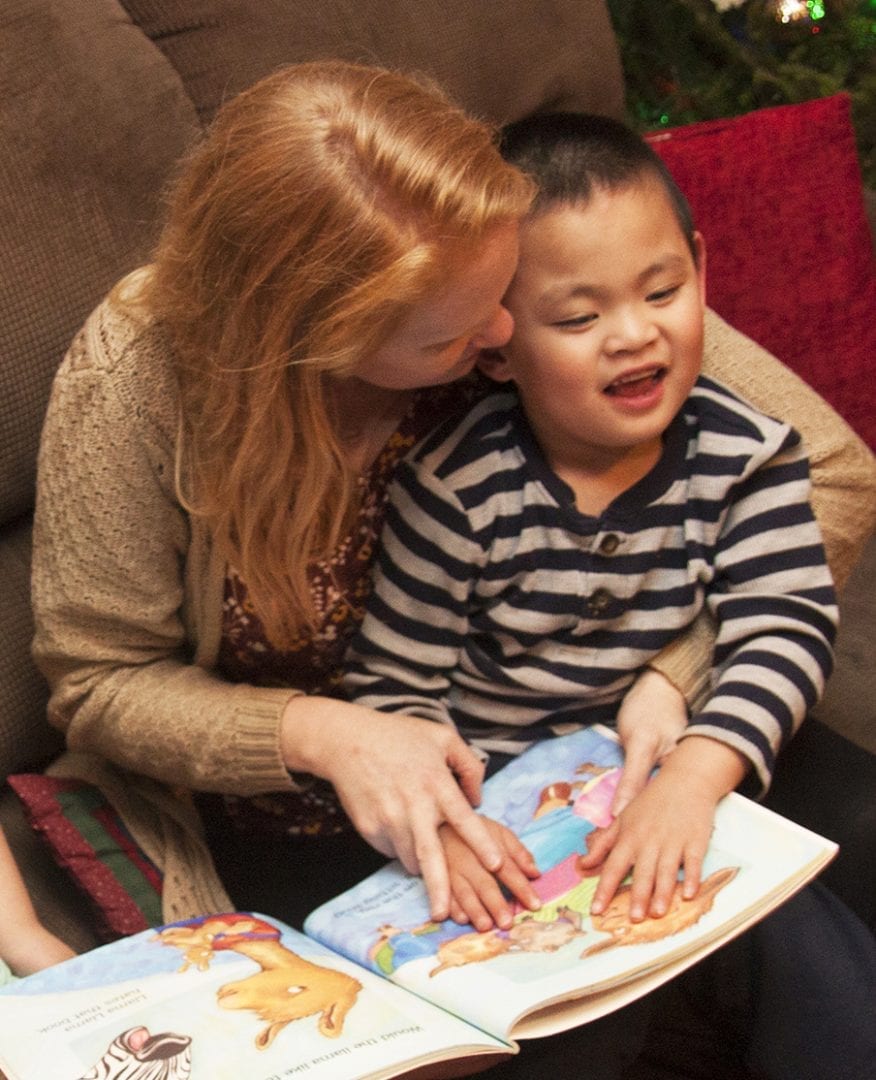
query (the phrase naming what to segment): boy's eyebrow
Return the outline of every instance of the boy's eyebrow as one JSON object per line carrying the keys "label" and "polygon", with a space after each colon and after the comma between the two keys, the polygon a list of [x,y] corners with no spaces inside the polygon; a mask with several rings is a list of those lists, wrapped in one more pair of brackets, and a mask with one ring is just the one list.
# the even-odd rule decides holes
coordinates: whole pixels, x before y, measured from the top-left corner
{"label": "boy's eyebrow", "polygon": [[564,299],[591,298],[597,300],[604,298],[607,294],[607,290],[595,285],[584,283],[577,283],[571,286],[567,283],[562,283],[549,288],[538,298],[541,303],[549,303]]}
{"label": "boy's eyebrow", "polygon": [[638,283],[643,284],[651,277],[658,273],[684,269],[687,265],[687,260],[679,254],[671,253],[657,260],[644,270],[637,278]]}
{"label": "boy's eyebrow", "polygon": [[[576,282],[572,284],[565,282],[549,287],[539,298],[540,303],[548,303],[563,299],[576,299],[583,298],[597,300],[604,299],[608,294],[609,290],[601,286],[584,282]],[[655,275],[663,272],[683,269],[687,265],[685,257],[672,253],[655,261],[643,270],[636,278],[637,285],[642,286]]]}

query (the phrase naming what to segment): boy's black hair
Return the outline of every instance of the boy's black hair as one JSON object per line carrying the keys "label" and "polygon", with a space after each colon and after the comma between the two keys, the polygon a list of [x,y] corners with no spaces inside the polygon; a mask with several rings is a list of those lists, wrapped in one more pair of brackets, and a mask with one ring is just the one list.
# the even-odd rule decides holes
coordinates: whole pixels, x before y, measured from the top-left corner
{"label": "boy's black hair", "polygon": [[571,205],[589,202],[595,188],[615,190],[650,176],[658,180],[665,189],[680,227],[696,263],[697,253],[694,241],[694,224],[689,205],[663,161],[644,139],[623,123],[601,115],[569,112],[552,112],[534,115],[507,125],[501,130],[499,147],[503,157],[526,173],[537,183],[538,191],[530,211],[533,216],[557,204]]}

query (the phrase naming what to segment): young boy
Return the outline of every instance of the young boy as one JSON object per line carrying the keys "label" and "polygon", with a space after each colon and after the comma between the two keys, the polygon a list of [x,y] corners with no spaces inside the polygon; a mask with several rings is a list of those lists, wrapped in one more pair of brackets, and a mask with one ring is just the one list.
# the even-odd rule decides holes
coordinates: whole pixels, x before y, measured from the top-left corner
{"label": "young boy", "polygon": [[[629,129],[605,118],[561,114],[513,124],[504,137],[505,155],[537,180],[539,194],[521,235],[521,263],[504,301],[516,324],[509,345],[481,357],[481,371],[508,388],[481,401],[461,422],[427,437],[401,469],[392,491],[373,596],[351,655],[347,687],[361,704],[452,722],[487,751],[543,737],[558,723],[611,722],[624,695],[652,658],[707,608],[717,622],[712,690],[655,778],[592,843],[584,864],[602,868],[592,910],[601,911],[632,868],[632,917],[662,916],[681,868],[687,897],[695,894],[718,800],[752,772],[756,788],[768,787],[776,755],[818,699],[830,669],[838,609],[818,529],[809,505],[808,466],[799,438],[788,426],[759,413],[715,382],[700,376],[705,300],[705,247],[684,199],[654,151]],[[445,826],[455,906],[480,929],[510,916],[498,886]],[[517,857],[498,877],[521,901],[532,904],[526,861]]]}

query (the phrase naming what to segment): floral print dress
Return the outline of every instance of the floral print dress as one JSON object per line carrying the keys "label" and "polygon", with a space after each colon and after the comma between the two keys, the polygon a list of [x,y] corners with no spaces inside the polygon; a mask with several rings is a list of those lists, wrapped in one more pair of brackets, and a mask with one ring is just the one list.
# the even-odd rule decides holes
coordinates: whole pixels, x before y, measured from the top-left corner
{"label": "floral print dress", "polygon": [[[477,379],[418,393],[397,431],[392,435],[371,467],[358,478],[362,489],[361,511],[356,525],[329,561],[315,562],[311,568],[311,591],[320,620],[317,629],[304,635],[288,650],[273,647],[249,599],[246,584],[231,566],[226,576],[221,643],[218,662],[219,672],[230,681],[275,686],[289,685],[313,694],[340,696],[341,668],[347,645],[362,619],[370,585],[371,569],[382,525],[390,480],[400,459],[440,421],[464,410],[480,392]],[[221,796],[222,808],[236,830],[280,833],[292,836],[337,834],[353,828],[329,783],[318,778],[296,776],[301,792],[250,797]],[[209,799],[215,812],[216,798]]]}

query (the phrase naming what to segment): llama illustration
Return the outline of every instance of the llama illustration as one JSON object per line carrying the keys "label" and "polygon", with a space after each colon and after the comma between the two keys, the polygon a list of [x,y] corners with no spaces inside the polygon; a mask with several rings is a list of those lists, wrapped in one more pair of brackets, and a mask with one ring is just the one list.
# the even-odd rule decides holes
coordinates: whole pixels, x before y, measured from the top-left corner
{"label": "llama illustration", "polygon": [[267,1025],[255,1038],[257,1049],[266,1049],[286,1026],[296,1020],[316,1015],[318,1031],[325,1037],[336,1038],[341,1034],[346,1016],[355,1003],[362,985],[348,974],[307,961],[281,944],[279,930],[268,922],[249,915],[207,916],[191,923],[166,927],[156,935],[164,944],[181,948],[184,954],[182,971],[193,965],[204,971],[216,951],[232,950],[253,960],[260,969],[243,979],[223,985],[217,992],[218,1003],[225,1009],[246,1010],[256,1013]]}

